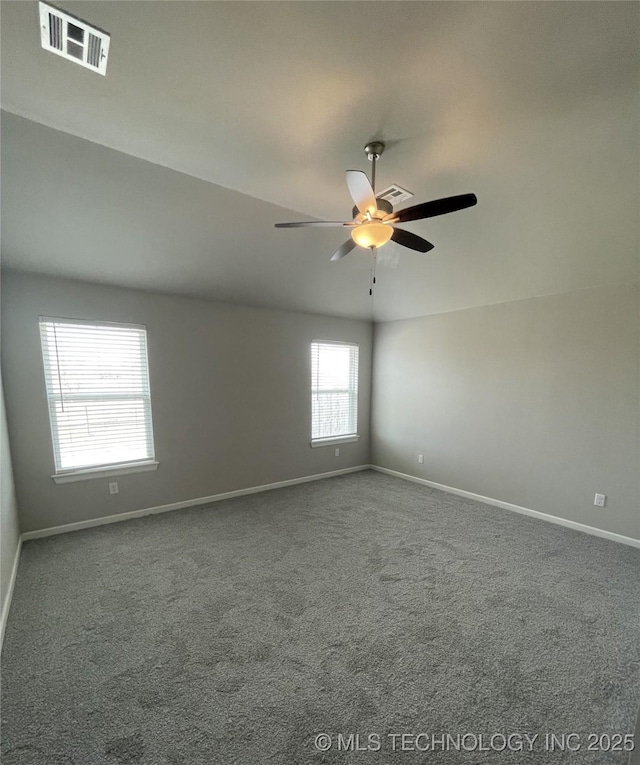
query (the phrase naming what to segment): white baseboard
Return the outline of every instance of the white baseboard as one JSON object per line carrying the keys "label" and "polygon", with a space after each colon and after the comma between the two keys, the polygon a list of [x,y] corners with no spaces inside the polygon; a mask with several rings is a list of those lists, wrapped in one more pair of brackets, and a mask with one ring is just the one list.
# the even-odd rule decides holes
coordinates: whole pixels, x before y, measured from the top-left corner
{"label": "white baseboard", "polygon": [[370,465],[366,464],[353,467],[257,486],[173,503],[159,506],[136,510],[114,515],[106,516],[23,533],[22,540],[26,541],[103,525],[124,521],[149,515],[162,513],[194,506],[208,504],[232,498],[271,490],[370,469]]}
{"label": "white baseboard", "polygon": [[376,471],[443,491],[478,501],[487,504],[539,519],[613,541],[635,547],[640,549],[640,539],[636,539],[545,513],[470,492],[434,482],[428,480],[372,464],[370,468]]}
{"label": "white baseboard", "polygon": [[2,647],[7,621],[12,599],[16,579],[22,544],[22,536],[19,536],[18,543],[16,550],[8,587],[2,607],[0,618],[0,651]]}

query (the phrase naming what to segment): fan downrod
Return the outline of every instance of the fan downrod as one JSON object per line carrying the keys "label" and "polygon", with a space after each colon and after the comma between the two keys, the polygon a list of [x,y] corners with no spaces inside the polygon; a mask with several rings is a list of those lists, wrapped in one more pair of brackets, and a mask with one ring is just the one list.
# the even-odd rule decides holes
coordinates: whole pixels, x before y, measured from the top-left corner
{"label": "fan downrod", "polygon": [[378,160],[384,151],[385,147],[385,143],[381,141],[371,141],[365,145],[364,150],[367,156],[370,161]]}

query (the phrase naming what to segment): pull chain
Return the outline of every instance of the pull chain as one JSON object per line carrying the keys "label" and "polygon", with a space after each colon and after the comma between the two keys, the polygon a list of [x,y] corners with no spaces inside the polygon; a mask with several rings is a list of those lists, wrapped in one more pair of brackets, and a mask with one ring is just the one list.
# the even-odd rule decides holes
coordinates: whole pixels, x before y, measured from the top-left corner
{"label": "pull chain", "polygon": [[377,251],[375,247],[371,248],[372,257],[370,273],[370,288],[369,292],[370,296],[373,296],[374,289],[376,282],[376,271]]}

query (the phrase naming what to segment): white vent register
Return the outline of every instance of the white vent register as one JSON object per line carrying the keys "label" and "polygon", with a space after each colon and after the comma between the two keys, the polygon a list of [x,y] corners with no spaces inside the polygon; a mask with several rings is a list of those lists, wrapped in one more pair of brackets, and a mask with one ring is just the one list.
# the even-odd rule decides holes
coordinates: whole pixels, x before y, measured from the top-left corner
{"label": "white vent register", "polygon": [[394,207],[406,201],[414,196],[413,193],[395,184],[394,184],[380,192],[376,193],[376,197],[384,199],[390,203]]}
{"label": "white vent register", "polygon": [[110,35],[102,30],[97,29],[67,13],[40,1],[39,6],[41,42],[43,49],[47,50],[101,74],[105,76],[106,72],[110,40]]}

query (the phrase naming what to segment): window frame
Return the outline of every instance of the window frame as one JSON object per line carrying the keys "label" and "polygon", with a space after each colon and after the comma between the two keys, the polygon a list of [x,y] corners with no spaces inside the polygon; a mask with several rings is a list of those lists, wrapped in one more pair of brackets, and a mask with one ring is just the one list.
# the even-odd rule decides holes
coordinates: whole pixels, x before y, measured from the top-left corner
{"label": "window frame", "polygon": [[[310,425],[309,436],[311,449],[326,446],[338,445],[344,443],[358,442],[360,436],[358,431],[359,427],[359,414],[358,410],[359,402],[360,343],[352,341],[333,340],[319,339],[317,338],[312,340],[309,346],[309,368],[310,412],[309,425]],[[355,425],[355,431],[352,433],[319,438],[313,438],[313,398],[314,394],[313,381],[313,344],[345,346],[356,348],[357,352],[357,359],[358,371],[355,378],[356,382],[356,386],[355,393],[348,388],[335,390],[334,392],[345,392],[350,394],[352,398],[355,397],[354,413]]]}
{"label": "window frame", "polygon": [[[130,473],[152,471],[156,470],[159,464],[155,456],[155,446],[151,386],[148,355],[147,325],[102,320],[71,318],[67,317],[39,316],[38,326],[45,394],[48,408],[51,444],[55,472],[51,476],[55,483],[59,484],[102,477],[116,476]],[[98,327],[140,330],[144,332],[144,359],[149,386],[148,399],[145,395],[119,394],[100,395],[83,393],[63,395],[50,392],[47,382],[47,362],[45,358],[45,348],[42,336],[42,325],[47,323],[83,325]],[[131,399],[144,400],[148,410],[148,428],[145,434],[150,456],[139,460],[106,463],[74,468],[59,468],[58,464],[60,455],[59,438],[55,408],[55,403],[64,399],[70,401],[101,401]]]}

